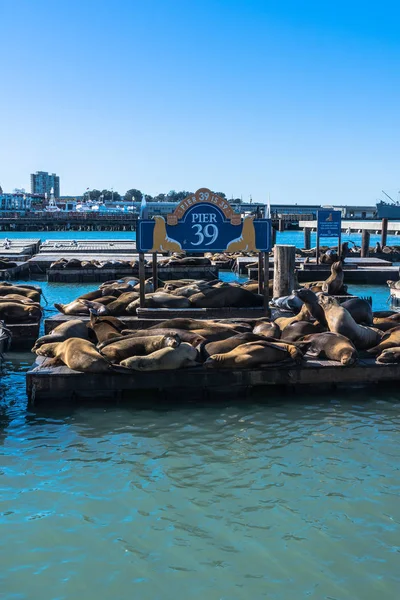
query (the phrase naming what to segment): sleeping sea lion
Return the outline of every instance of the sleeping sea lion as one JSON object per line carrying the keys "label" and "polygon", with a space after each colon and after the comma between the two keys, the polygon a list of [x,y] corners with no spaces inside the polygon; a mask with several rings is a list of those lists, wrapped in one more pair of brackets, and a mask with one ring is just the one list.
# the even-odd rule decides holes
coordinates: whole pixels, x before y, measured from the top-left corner
{"label": "sleeping sea lion", "polygon": [[348,366],[354,364],[357,359],[357,350],[349,339],[342,335],[330,332],[318,333],[305,336],[302,340],[298,342],[298,346],[304,351],[315,357],[321,357],[341,362],[342,365]]}
{"label": "sleeping sea lion", "polygon": [[82,372],[103,373],[110,372],[111,366],[109,362],[100,354],[92,343],[87,340],[79,338],[70,338],[62,342],[50,343],[42,345],[37,351],[37,355],[52,358],[53,360],[47,362],[46,366],[56,365],[62,362],[69,368],[76,371]]}
{"label": "sleeping sea lion", "polygon": [[279,327],[282,332],[287,326],[294,322],[301,321],[311,321],[311,315],[307,308],[305,303],[298,314],[292,317],[279,317],[274,321]]}
{"label": "sleeping sea lion", "polygon": [[379,343],[375,346],[371,348],[371,346],[367,351],[368,353],[374,355],[379,355],[384,350],[395,347],[400,346],[400,326],[390,330],[383,335]]}
{"label": "sleeping sea lion", "polygon": [[373,316],[371,304],[366,300],[362,298],[354,298],[347,300],[341,304],[351,315],[355,321],[359,324],[369,325],[373,325]]}
{"label": "sleeping sea lion", "polygon": [[190,299],[190,306],[197,308],[252,307],[258,307],[263,305],[263,297],[248,290],[244,289],[239,286],[223,286],[218,288],[213,287],[204,289],[200,292],[191,296]]}
{"label": "sleeping sea lion", "polygon": [[86,300],[76,300],[67,304],[55,303],[54,305],[57,310],[62,313],[66,315],[83,316],[88,316],[90,313],[91,308],[96,314],[100,315],[104,315],[109,314],[105,305],[99,302]]}
{"label": "sleeping sea lion", "polygon": [[[230,329],[236,331],[239,326],[236,324],[227,323],[227,322],[222,323],[211,320],[203,319],[205,320],[179,317],[162,321],[156,325],[151,326],[149,330],[162,327],[165,328],[172,328],[188,330],[188,331],[202,329],[202,328],[213,329],[217,331]],[[247,329],[242,328],[241,332],[245,332]]]}
{"label": "sleeping sea lion", "polygon": [[285,328],[281,335],[281,340],[288,342],[296,342],[301,339],[308,335],[319,333],[326,331],[326,328],[322,326],[318,321],[313,323],[305,321],[296,321],[285,327]]}
{"label": "sleeping sea lion", "polygon": [[207,342],[201,345],[200,351],[203,357],[207,358],[215,354],[224,354],[243,344],[251,342],[262,341],[266,340],[265,336],[261,336],[250,332],[246,332],[231,337],[227,339],[213,342]]}
{"label": "sleeping sea lion", "polygon": [[9,302],[0,302],[0,320],[3,320],[7,325],[10,324],[39,321],[41,317],[41,310],[39,304],[25,304],[9,301]]}
{"label": "sleeping sea lion", "polygon": [[33,300],[27,297],[17,294],[10,294],[5,296],[0,296],[0,301],[3,302],[11,302],[9,301],[25,304],[30,304],[30,305],[34,304],[40,307],[40,303]]}
{"label": "sleeping sea lion", "polygon": [[373,326],[383,331],[387,331],[396,327],[400,326],[400,313],[394,313],[387,317],[376,317],[374,312],[373,322]]}
{"label": "sleeping sea lion", "polygon": [[96,337],[98,343],[104,342],[113,338],[119,337],[123,328],[125,327],[123,323],[118,319],[112,316],[100,316],[91,311],[90,314],[90,322],[89,327],[94,333]]}
{"label": "sleeping sea lion", "polygon": [[159,336],[135,337],[125,337],[121,340],[117,341],[113,341],[109,344],[102,348],[101,353],[104,356],[113,364],[117,364],[126,359],[133,356],[144,356],[166,347],[176,348],[180,345],[181,341],[178,335],[170,336],[157,335]]}
{"label": "sleeping sea lion", "polygon": [[376,362],[382,364],[395,364],[400,362],[400,346],[395,346],[397,347],[391,347],[393,348],[383,350],[381,354],[377,357]]}
{"label": "sleeping sea lion", "polygon": [[62,323],[53,329],[50,333],[39,338],[35,343],[31,351],[34,352],[44,344],[56,342],[61,342],[73,337],[74,338],[88,339],[88,326],[84,321],[77,319],[73,319]]}
{"label": "sleeping sea lion", "polygon": [[4,285],[0,285],[0,296],[5,296],[9,294],[16,294],[24,296],[31,299],[36,302],[40,302],[40,292],[34,289],[27,288],[20,286],[6,285],[2,284]]}
{"label": "sleeping sea lion", "polygon": [[[162,292],[160,293],[156,292],[145,295],[144,307],[149,308],[188,308],[191,306],[190,301],[188,298],[181,296],[176,296]],[[127,314],[136,314],[136,310],[140,307],[140,298],[127,305],[126,310]]]}
{"label": "sleeping sea lion", "polygon": [[116,298],[113,302],[107,304],[107,308],[110,315],[116,316],[120,316],[126,314],[126,310],[127,306],[139,298],[139,294],[134,291],[130,291],[132,292],[127,292],[123,293]]}
{"label": "sleeping sea lion", "polygon": [[289,349],[289,345],[272,342],[263,341],[261,342],[251,342],[243,344],[224,354],[215,354],[210,356],[203,365],[208,368],[215,368],[220,369],[231,368],[253,368],[268,364],[291,360],[298,360],[303,354],[293,346]]}
{"label": "sleeping sea lion", "polygon": [[337,300],[330,296],[323,294],[319,296],[319,302],[324,310],[326,321],[331,332],[340,334],[352,341],[356,349],[365,349],[373,347],[381,340],[382,334],[379,330],[369,327],[357,324],[347,310],[341,306]]}
{"label": "sleeping sea lion", "polygon": [[190,367],[199,365],[196,361],[198,354],[197,350],[191,345],[183,341],[177,348],[169,347],[165,347],[150,354],[142,357],[134,356],[122,361],[120,364],[125,367],[140,371],[149,371],[170,370]]}
{"label": "sleeping sea lion", "polygon": [[253,333],[259,335],[266,337],[271,337],[277,339],[281,337],[281,330],[276,322],[269,322],[265,321],[256,324],[253,329]]}
{"label": "sleeping sea lion", "polygon": [[76,299],[79,300],[83,299],[92,301],[102,297],[102,292],[99,288],[99,290],[97,290],[83,294]]}

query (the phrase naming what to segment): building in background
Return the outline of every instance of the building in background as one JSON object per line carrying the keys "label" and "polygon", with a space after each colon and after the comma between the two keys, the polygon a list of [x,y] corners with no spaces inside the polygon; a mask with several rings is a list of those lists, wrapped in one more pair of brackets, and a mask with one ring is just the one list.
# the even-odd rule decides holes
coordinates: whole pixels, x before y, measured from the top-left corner
{"label": "building in background", "polygon": [[31,194],[45,194],[50,195],[51,190],[53,187],[55,199],[60,197],[60,178],[54,173],[50,174],[47,172],[43,172],[39,171],[34,174],[31,174]]}

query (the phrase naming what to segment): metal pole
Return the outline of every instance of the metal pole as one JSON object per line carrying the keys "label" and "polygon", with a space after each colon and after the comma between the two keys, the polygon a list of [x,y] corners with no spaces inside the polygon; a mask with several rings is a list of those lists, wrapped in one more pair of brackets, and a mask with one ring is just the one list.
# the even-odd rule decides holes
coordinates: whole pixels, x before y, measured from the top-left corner
{"label": "metal pole", "polygon": [[139,295],[140,303],[140,308],[144,308],[145,300],[145,288],[144,290],[145,282],[145,272],[144,253],[140,252],[139,255],[139,280],[140,286],[139,291],[140,297]]}
{"label": "metal pole", "polygon": [[264,276],[263,265],[263,253],[259,251],[258,258],[258,293],[261,294],[263,293]]}
{"label": "metal pole", "polygon": [[382,249],[386,246],[387,240],[388,220],[387,218],[383,218],[382,221],[381,243]]}
{"label": "metal pole", "polygon": [[158,269],[157,254],[156,252],[152,254],[153,259],[152,261],[153,281],[153,291],[155,292],[158,287]]}

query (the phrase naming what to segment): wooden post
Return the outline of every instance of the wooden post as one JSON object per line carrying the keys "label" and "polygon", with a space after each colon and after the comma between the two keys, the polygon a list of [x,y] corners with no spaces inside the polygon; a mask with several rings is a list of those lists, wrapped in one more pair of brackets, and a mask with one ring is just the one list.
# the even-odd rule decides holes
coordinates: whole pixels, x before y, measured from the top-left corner
{"label": "wooden post", "polygon": [[263,303],[263,307],[265,314],[270,315],[269,304],[269,252],[263,252],[264,274],[264,282],[263,297],[264,295]]}
{"label": "wooden post", "polygon": [[153,291],[155,292],[158,287],[158,268],[157,257],[157,253],[153,253],[152,255],[153,259],[152,263],[153,281]]}
{"label": "wooden post", "polygon": [[283,219],[279,219],[278,222],[278,228],[279,232],[283,232],[285,230],[284,221]]}
{"label": "wooden post", "polygon": [[144,253],[139,252],[139,284],[140,282],[139,292],[140,308],[144,308],[145,298],[145,288],[144,290],[145,282],[145,270]]}
{"label": "wooden post", "polygon": [[383,217],[382,222],[381,242],[382,249],[386,246],[387,242],[387,237],[388,223],[388,219]]}
{"label": "wooden post", "polygon": [[318,234],[318,230],[317,232],[316,247],[316,264],[319,265],[320,260],[319,256],[320,252],[320,242]]}
{"label": "wooden post", "polygon": [[263,293],[264,281],[264,272],[263,257],[263,253],[259,251],[258,258],[258,293],[261,294]]}
{"label": "wooden post", "polygon": [[294,288],[295,280],[294,282],[295,259],[295,246],[291,245],[276,245],[274,255],[274,275],[273,298],[289,295]]}
{"label": "wooden post", "polygon": [[276,245],[276,243],[277,231],[275,227],[272,227],[272,247]]}
{"label": "wooden post", "polygon": [[368,230],[364,229],[363,228],[362,234],[361,253],[361,257],[368,257],[369,255],[370,234]]}
{"label": "wooden post", "polygon": [[305,227],[304,230],[304,249],[309,250],[311,247],[311,228],[307,227]]}

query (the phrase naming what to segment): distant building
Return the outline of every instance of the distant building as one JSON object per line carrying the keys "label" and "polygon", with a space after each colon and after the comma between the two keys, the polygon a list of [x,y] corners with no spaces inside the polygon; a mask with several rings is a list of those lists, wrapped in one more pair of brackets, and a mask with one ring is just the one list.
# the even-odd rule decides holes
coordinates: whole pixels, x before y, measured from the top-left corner
{"label": "distant building", "polygon": [[31,194],[50,194],[52,187],[54,190],[54,194],[55,198],[60,198],[60,178],[54,173],[50,174],[47,172],[43,172],[39,171],[34,174],[31,174]]}
{"label": "distant building", "polygon": [[0,210],[5,211],[21,211],[30,210],[32,207],[32,201],[37,201],[43,199],[39,196],[35,196],[30,194],[18,193],[6,193],[2,192],[0,195]]}
{"label": "distant building", "polygon": [[332,209],[341,211],[341,215],[343,219],[361,219],[359,220],[368,219],[372,219],[377,218],[377,206],[359,206],[339,205],[331,206],[323,206],[322,209]]}

